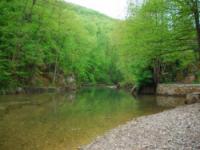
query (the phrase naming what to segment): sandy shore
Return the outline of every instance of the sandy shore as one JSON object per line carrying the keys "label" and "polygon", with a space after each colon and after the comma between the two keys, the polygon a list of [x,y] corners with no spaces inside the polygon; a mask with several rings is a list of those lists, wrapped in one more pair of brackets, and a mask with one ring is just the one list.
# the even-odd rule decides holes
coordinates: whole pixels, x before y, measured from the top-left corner
{"label": "sandy shore", "polygon": [[174,109],[166,111],[156,114],[148,116],[141,117],[135,120],[131,121],[124,125],[118,127],[110,131],[105,135],[94,140],[91,144],[87,145],[82,148],[84,150],[156,150],[154,149],[161,150],[169,150],[167,149],[174,150],[200,150],[200,103],[196,104],[178,107]]}

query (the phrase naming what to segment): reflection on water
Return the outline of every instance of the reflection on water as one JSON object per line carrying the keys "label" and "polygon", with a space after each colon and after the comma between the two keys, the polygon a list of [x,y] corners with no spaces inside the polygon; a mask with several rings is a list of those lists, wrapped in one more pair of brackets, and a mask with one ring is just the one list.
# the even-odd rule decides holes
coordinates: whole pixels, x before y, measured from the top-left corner
{"label": "reflection on water", "polygon": [[162,111],[165,107],[158,106],[155,97],[140,97],[136,99],[127,93],[122,91],[117,91],[113,89],[107,89],[101,88],[97,89],[91,88],[84,89],[76,93],[64,94],[52,94],[30,95],[8,96],[0,96],[0,149],[3,150],[68,150],[75,149],[80,146],[88,143],[97,136],[101,135],[110,129],[116,127],[120,124],[139,116],[146,115]]}
{"label": "reflection on water", "polygon": [[184,105],[185,99],[184,97],[180,97],[166,96],[158,96],[156,97],[157,103],[159,106],[168,107],[174,107],[182,105]]}

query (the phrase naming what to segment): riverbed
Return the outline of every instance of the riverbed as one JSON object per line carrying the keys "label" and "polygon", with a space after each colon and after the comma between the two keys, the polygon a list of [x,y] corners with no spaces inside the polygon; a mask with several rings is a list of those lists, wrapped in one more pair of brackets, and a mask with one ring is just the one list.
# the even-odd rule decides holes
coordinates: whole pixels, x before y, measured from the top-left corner
{"label": "riverbed", "polygon": [[[160,98],[153,96],[143,96],[135,98],[126,92],[107,88],[85,88],[77,92],[57,94],[53,94],[47,93],[43,94],[23,95],[14,95],[0,96],[0,149],[5,150],[72,150],[89,143],[97,137],[102,135],[111,129],[123,124],[137,117],[153,114],[164,111],[164,110],[173,108],[174,102],[172,98],[173,105],[165,105],[166,101]],[[182,105],[182,97],[177,104]]]}
{"label": "riverbed", "polygon": [[200,103],[190,105],[186,106],[181,106],[174,109],[165,111],[160,113],[147,116],[140,117],[114,129],[110,131],[103,136],[96,139],[90,144],[80,149],[85,150],[200,150]]}

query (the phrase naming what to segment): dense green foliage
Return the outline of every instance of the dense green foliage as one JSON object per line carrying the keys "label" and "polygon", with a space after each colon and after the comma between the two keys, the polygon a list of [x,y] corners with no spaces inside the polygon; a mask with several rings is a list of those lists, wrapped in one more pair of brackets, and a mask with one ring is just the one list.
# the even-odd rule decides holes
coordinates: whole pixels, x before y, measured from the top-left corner
{"label": "dense green foliage", "polygon": [[0,88],[6,88],[29,85],[55,85],[62,86],[63,82],[67,76],[74,76],[79,84],[91,84],[100,83],[109,84],[121,82],[124,83],[131,83],[140,86],[147,84],[153,84],[161,82],[183,82],[186,77],[193,75],[200,76],[199,68],[200,52],[200,26],[199,15],[200,5],[198,0],[145,0],[142,4],[136,5],[130,2],[127,20],[115,20],[99,13],[82,7],[67,3],[62,0],[0,0]]}
{"label": "dense green foliage", "polygon": [[58,84],[68,75],[74,74],[79,83],[109,83],[116,82],[118,75],[116,67],[114,63],[115,59],[115,53],[111,45],[111,33],[115,24],[115,20],[91,10],[56,0],[1,0],[0,3],[0,60],[0,86],[6,88],[23,85]]}
{"label": "dense green foliage", "polygon": [[199,52],[197,32],[197,26],[195,26],[195,15],[199,14],[198,7],[200,8],[199,1],[193,0],[181,0],[183,1],[175,0],[147,0],[141,5],[136,6],[130,3],[129,15],[128,19],[119,26],[121,30],[120,34],[121,36],[118,46],[120,47],[121,59],[120,64],[119,64],[127,82],[133,82],[140,86],[144,84],[163,82],[179,82],[184,80],[184,77],[194,74],[198,74],[198,58]]}

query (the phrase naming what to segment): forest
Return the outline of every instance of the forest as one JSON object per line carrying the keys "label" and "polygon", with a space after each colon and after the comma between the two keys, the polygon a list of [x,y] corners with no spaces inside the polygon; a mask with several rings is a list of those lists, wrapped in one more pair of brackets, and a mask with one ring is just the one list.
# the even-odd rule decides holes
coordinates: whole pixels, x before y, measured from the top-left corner
{"label": "forest", "polygon": [[130,84],[140,87],[148,84],[189,82],[198,83],[200,79],[200,73],[199,69],[200,65],[200,22],[199,17],[200,5],[198,0],[146,0],[141,4],[137,5],[130,0],[127,18],[123,20],[114,19],[92,10],[59,0],[0,0],[0,89],[2,90],[27,86],[62,86],[64,80],[68,75],[73,75],[78,85],[91,84],[119,84],[123,85]]}

